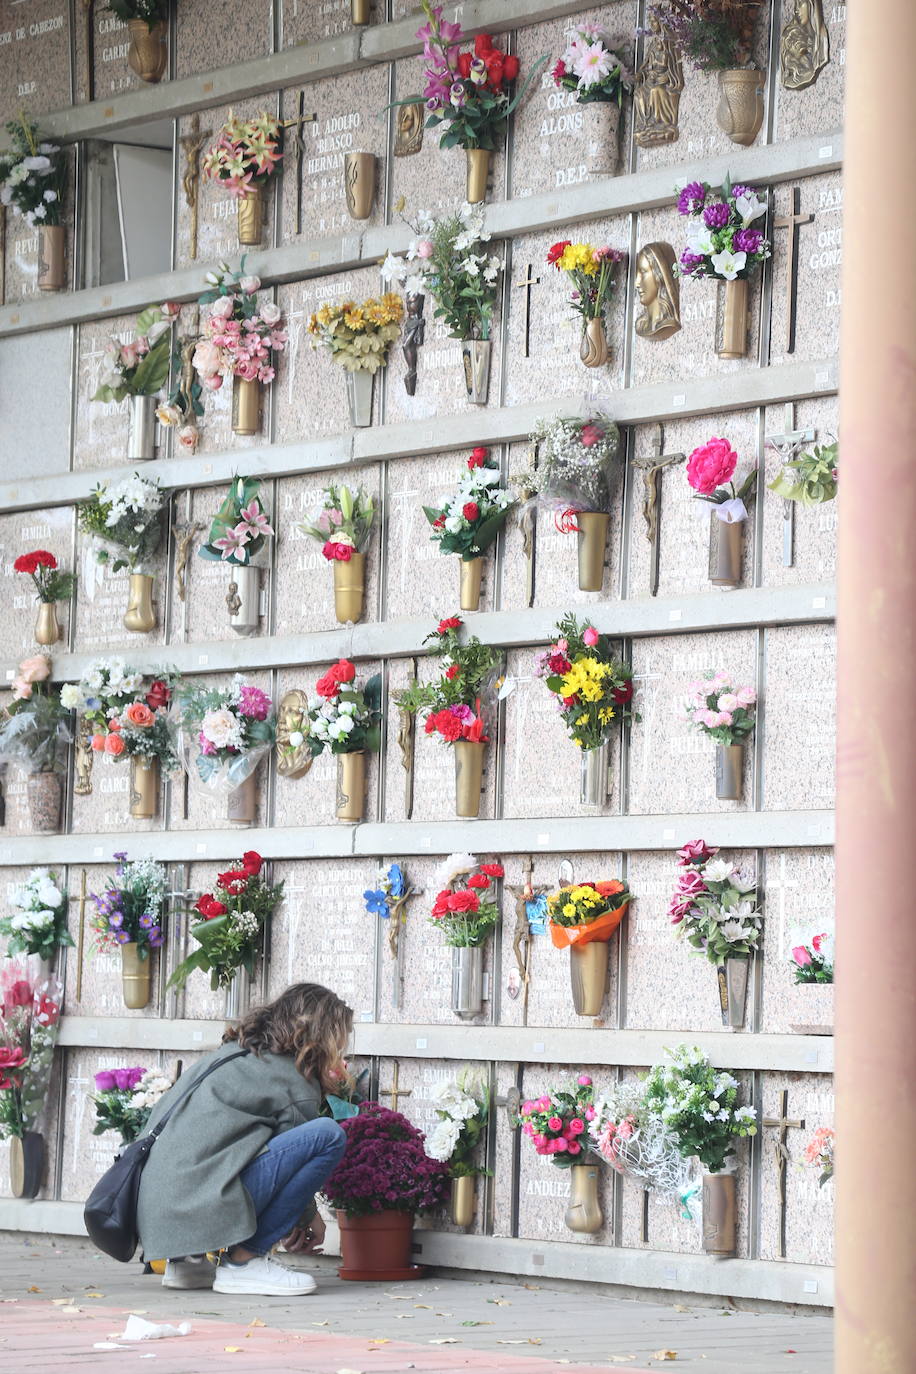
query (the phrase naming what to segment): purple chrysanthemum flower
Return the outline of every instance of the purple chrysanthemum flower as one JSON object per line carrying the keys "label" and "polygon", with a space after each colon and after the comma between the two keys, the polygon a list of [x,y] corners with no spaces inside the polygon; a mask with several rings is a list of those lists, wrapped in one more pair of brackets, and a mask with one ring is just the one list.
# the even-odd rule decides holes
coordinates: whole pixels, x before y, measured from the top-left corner
{"label": "purple chrysanthemum flower", "polygon": [[756,195],[755,189],[745,185],[732,185],[730,194],[733,199],[743,196],[747,196]]}
{"label": "purple chrysanthemum flower", "polygon": [[705,185],[699,182],[693,182],[687,184],[679,194],[677,206],[679,213],[683,215],[688,215],[696,213],[704,207],[707,191]]}
{"label": "purple chrysanthemum flower", "polygon": [[108,921],[109,927],[113,930],[118,930],[122,928],[124,923],[124,917],[122,912],[118,911],[112,911],[108,916]]}
{"label": "purple chrysanthemum flower", "polygon": [[716,202],[705,207],[703,215],[704,224],[711,229],[721,228],[728,224],[730,216],[730,208],[726,203]]}
{"label": "purple chrysanthemum flower", "polygon": [[139,924],[141,928],[148,930],[154,925],[154,918],[148,913],[143,913],[139,918]]}
{"label": "purple chrysanthemum flower", "polygon": [[157,926],[150,927],[148,939],[150,946],[154,948],[159,948],[163,942],[163,937],[161,928]]}
{"label": "purple chrysanthemum flower", "polygon": [[115,938],[118,943],[123,944],[131,942],[131,936],[129,932],[121,930],[116,933]]}
{"label": "purple chrysanthemum flower", "polygon": [[695,273],[697,269],[703,266],[706,260],[704,256],[695,254],[687,250],[681,254],[680,261],[681,272],[687,275]]}
{"label": "purple chrysanthemum flower", "polygon": [[751,254],[756,254],[760,249],[763,238],[761,231],[751,229],[743,229],[735,233],[733,240],[734,251],[741,251]]}

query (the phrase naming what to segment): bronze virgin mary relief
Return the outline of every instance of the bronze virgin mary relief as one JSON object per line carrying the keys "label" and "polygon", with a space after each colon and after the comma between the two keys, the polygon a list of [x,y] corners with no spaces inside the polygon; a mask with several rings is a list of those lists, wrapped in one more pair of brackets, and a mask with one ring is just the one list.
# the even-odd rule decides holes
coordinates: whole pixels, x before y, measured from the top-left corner
{"label": "bronze virgin mary relief", "polygon": [[781,77],[783,86],[789,89],[803,89],[815,82],[819,73],[829,60],[829,34],[823,15],[822,0],[795,0],[793,15],[783,28],[780,45]]}
{"label": "bronze virgin mary relief", "polygon": [[312,766],[313,759],[306,742],[309,731],[308,704],[307,693],[297,689],[286,692],[281,701],[277,721],[276,744],[277,770],[281,777],[292,779],[304,776]]}
{"label": "bronze virgin mary relief", "polygon": [[663,242],[653,242],[643,246],[637,255],[636,268],[636,292],[645,312],[637,318],[635,328],[640,337],[660,341],[668,338],[682,328],[679,313],[679,282],[675,272],[675,254],[671,245]]}
{"label": "bronze virgin mary relief", "polygon": [[679,137],[678,120],[680,96],[684,86],[683,69],[677,47],[670,35],[665,32],[658,18],[652,15],[649,22],[651,32],[646,42],[642,62],[637,70],[634,94],[635,140],[639,147],[651,147],[676,141]]}

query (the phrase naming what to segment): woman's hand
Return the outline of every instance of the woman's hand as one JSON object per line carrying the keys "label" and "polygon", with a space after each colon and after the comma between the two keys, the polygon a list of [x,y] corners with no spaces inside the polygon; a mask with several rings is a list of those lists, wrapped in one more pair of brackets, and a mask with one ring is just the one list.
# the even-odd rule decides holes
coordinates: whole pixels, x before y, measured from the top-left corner
{"label": "woman's hand", "polygon": [[304,1227],[298,1226],[282,1241],[285,1251],[292,1253],[311,1253],[320,1254],[325,1237],[326,1231],[325,1223],[320,1214],[316,1213],[309,1225]]}

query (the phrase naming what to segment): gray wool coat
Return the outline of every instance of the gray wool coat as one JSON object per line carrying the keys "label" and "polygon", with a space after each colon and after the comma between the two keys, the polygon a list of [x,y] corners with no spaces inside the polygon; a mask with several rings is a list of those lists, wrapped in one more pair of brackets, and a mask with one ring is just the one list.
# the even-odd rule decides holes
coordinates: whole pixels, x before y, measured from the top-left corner
{"label": "gray wool coat", "polygon": [[[239,1175],[268,1144],[272,1137],[318,1116],[322,1097],[319,1087],[298,1072],[292,1057],[252,1052],[217,1069],[195,1090],[195,1083],[210,1064],[238,1052],[238,1045],[231,1041],[212,1054],[204,1056],[160,1100],[150,1117],[151,1129],[177,1101],[178,1106],[151,1150],[141,1177],[138,1204],[138,1229],[146,1259],[163,1259],[221,1249],[249,1238],[256,1229],[256,1211]],[[313,1200],[303,1198],[304,1218],[314,1214]]]}

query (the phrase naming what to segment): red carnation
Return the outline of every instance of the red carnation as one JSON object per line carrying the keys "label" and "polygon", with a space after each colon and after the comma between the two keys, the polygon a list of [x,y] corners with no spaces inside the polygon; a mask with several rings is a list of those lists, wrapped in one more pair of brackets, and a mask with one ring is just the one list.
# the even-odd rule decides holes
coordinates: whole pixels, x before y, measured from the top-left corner
{"label": "red carnation", "polygon": [[620,687],[612,689],[612,698],[616,704],[626,704],[633,698],[633,685],[632,681],[628,681]]}
{"label": "red carnation", "polygon": [[449,909],[448,904],[448,900],[451,895],[451,891],[447,889],[440,892],[437,896],[432,909],[432,915],[437,918],[446,914]]}
{"label": "red carnation", "polygon": [[483,889],[489,888],[490,884],[490,879],[483,872],[472,875],[468,880],[468,888]]}
{"label": "red carnation", "polygon": [[491,52],[495,51],[492,40],[492,35],[485,33],[481,33],[476,36],[474,42],[474,52],[476,57],[485,59]]}
{"label": "red carnation", "polygon": [[442,635],[451,630],[459,629],[462,625],[462,620],[458,617],[452,617],[441,620],[437,628],[437,633]]}
{"label": "red carnation", "polygon": [[147,704],[151,710],[157,710],[167,705],[170,699],[171,693],[166,683],[162,680],[155,680],[151,685],[145,699]]}
{"label": "red carnation", "polygon": [[461,670],[459,665],[452,663],[445,672],[445,676],[447,680],[453,680],[459,676]]}
{"label": "red carnation", "polygon": [[329,699],[337,695],[340,685],[333,675],[330,671],[321,677],[316,684],[316,690],[317,694],[327,699]]}
{"label": "red carnation", "polygon": [[441,528],[444,526],[446,517],[444,513],[440,513],[433,522],[433,528]]}
{"label": "red carnation", "polygon": [[553,68],[551,74],[556,85],[560,86],[562,79],[566,76],[567,72],[566,66],[562,59],[559,59]]}
{"label": "red carnation", "polygon": [[454,742],[462,736],[462,724],[458,717],[448,710],[442,710],[438,715],[435,728],[448,742]]}
{"label": "red carnation", "polygon": [[13,566],[15,571],[32,575],[36,572],[39,566],[43,566],[53,570],[58,568],[57,560],[53,554],[45,550],[37,550],[21,556],[15,560]]}
{"label": "red carnation", "polygon": [[472,522],[476,521],[479,517],[480,513],[479,507],[476,502],[470,501],[463,506],[462,511],[463,516],[467,521]]}
{"label": "red carnation", "polygon": [[471,52],[464,52],[459,54],[457,61],[457,66],[459,74],[463,79],[468,79],[470,75],[471,66],[473,58]]}
{"label": "red carnation", "polygon": [[447,903],[449,911],[461,913],[468,912],[476,913],[479,909],[480,902],[476,893],[470,890],[461,890],[449,894]]}
{"label": "red carnation", "polygon": [[353,681],[355,677],[355,668],[352,662],[345,659],[340,659],[337,664],[332,666],[328,675],[334,678],[338,683],[343,684]]}
{"label": "red carnation", "polygon": [[480,865],[481,872],[493,878],[502,878],[504,875],[504,869],[502,865],[494,862],[495,863],[487,863]]}
{"label": "red carnation", "polygon": [[518,57],[510,54],[504,57],[504,78],[508,82],[514,81],[519,74],[520,64]]}
{"label": "red carnation", "polygon": [[247,851],[242,855],[243,866],[246,872],[251,876],[255,876],[259,874],[262,868],[263,860],[261,856],[255,851]]}
{"label": "red carnation", "polygon": [[559,260],[562,256],[566,248],[570,245],[571,241],[568,240],[554,243],[548,251],[546,260],[549,265],[557,266]]}

